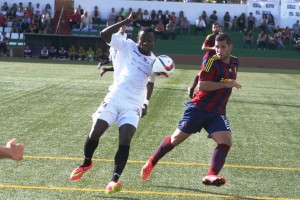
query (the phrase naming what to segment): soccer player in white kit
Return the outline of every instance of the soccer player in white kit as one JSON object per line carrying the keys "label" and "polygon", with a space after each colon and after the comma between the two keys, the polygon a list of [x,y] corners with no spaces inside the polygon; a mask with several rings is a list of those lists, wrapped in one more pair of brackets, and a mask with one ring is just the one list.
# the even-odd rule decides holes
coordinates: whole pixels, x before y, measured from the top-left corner
{"label": "soccer player in white kit", "polygon": [[112,123],[117,123],[119,130],[119,146],[115,156],[115,165],[112,178],[106,188],[106,193],[110,194],[118,192],[122,189],[122,184],[118,181],[126,165],[129,155],[130,143],[138,125],[140,118],[146,114],[150,98],[153,90],[155,77],[152,73],[152,64],[156,57],[152,52],[154,46],[155,38],[153,29],[149,28],[143,28],[139,30],[137,43],[129,39],[125,40],[117,36],[113,35],[119,28],[136,20],[139,13],[133,12],[124,20],[106,28],[101,33],[102,39],[108,43],[112,47],[116,49],[117,53],[114,62],[114,83],[96,112],[93,115],[93,124],[90,132],[86,140],[84,148],[84,160],[82,164],[72,172],[70,179],[74,181],[79,180],[86,171],[92,168],[93,164],[92,159],[93,154],[99,143],[99,139]]}

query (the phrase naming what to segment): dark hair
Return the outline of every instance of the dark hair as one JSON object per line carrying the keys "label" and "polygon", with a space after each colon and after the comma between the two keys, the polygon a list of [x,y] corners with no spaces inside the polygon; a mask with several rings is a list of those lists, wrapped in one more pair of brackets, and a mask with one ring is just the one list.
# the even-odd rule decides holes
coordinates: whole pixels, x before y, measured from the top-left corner
{"label": "dark hair", "polygon": [[139,35],[141,31],[147,32],[151,33],[151,31],[154,35],[155,34],[154,29],[150,27],[145,27],[141,28],[138,32],[138,36]]}
{"label": "dark hair", "polygon": [[226,44],[230,45],[231,43],[232,45],[230,37],[226,34],[222,33],[220,34],[219,34],[216,36],[215,41],[226,41]]}
{"label": "dark hair", "polygon": [[215,22],[212,24],[215,26],[220,26],[219,23]]}

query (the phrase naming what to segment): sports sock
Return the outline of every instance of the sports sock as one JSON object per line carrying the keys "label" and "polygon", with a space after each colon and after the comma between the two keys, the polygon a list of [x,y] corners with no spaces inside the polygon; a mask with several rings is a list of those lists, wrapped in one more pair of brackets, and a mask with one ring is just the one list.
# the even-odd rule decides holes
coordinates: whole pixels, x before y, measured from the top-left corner
{"label": "sports sock", "polygon": [[231,147],[225,144],[218,144],[213,153],[211,158],[211,162],[210,167],[208,171],[207,175],[218,175],[222,168],[224,164],[228,153],[230,148]]}
{"label": "sports sock", "polygon": [[121,175],[125,167],[129,156],[129,152],[130,146],[120,145],[119,146],[117,153],[116,151],[115,159],[115,163],[114,170],[112,178],[112,182],[113,181],[117,182]]}
{"label": "sports sock", "polygon": [[149,161],[153,164],[151,165],[156,165],[159,160],[175,147],[171,143],[171,136],[167,136],[161,143],[157,149],[154,153],[150,158]]}
{"label": "sports sock", "polygon": [[106,68],[106,71],[114,71],[114,68],[112,67],[108,68]]}
{"label": "sports sock", "polygon": [[85,143],[84,148],[84,159],[83,166],[90,166],[90,165],[92,161],[93,154],[96,149],[97,148],[99,143],[99,139],[97,140],[93,140],[88,136]]}
{"label": "sports sock", "polygon": [[190,90],[194,90],[198,84],[199,78],[199,74],[197,74],[194,78],[194,79],[191,86],[190,85]]}

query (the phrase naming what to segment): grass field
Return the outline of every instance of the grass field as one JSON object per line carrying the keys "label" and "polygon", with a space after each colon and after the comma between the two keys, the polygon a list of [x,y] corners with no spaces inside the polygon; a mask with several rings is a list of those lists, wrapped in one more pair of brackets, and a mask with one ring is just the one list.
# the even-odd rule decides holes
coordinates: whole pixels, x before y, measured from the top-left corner
{"label": "grass field", "polygon": [[229,154],[226,164],[221,173],[229,181],[222,188],[206,187],[200,183],[208,168],[211,153],[215,146],[214,142],[206,138],[206,133],[195,134],[161,160],[148,181],[141,181],[139,175],[140,169],[165,136],[172,133],[175,129],[184,109],[184,102],[188,100],[187,88],[198,70],[189,66],[178,66],[172,78],[157,78],[147,117],[142,119],[132,143],[129,161],[120,180],[125,185],[121,193],[111,196],[105,195],[105,188],[111,177],[114,155],[118,144],[117,130],[116,126],[111,127],[102,139],[94,157],[95,165],[79,182],[69,182],[70,172],[82,162],[83,144],[91,126],[91,115],[105,96],[108,87],[112,82],[112,74],[108,73],[99,80],[96,65],[77,63],[67,61],[54,63],[50,61],[44,64],[21,59],[17,62],[0,61],[0,130],[1,146],[14,137],[26,145],[24,160],[19,162],[8,160],[0,160],[0,200],[61,199],[131,199],[135,200],[152,199],[158,200],[191,199],[205,199],[209,200],[230,199],[294,200],[300,198],[300,125],[300,70],[290,70],[247,68],[240,67],[238,81],[242,86],[241,90],[234,89],[227,110],[234,136],[234,144]]}

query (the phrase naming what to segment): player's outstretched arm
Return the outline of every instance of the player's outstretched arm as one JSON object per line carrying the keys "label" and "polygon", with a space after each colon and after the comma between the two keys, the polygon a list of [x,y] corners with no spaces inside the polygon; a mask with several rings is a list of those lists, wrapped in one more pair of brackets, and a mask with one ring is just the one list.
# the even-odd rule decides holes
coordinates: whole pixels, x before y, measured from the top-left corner
{"label": "player's outstretched arm", "polygon": [[5,147],[0,146],[0,159],[9,158],[18,161],[23,159],[24,153],[24,145],[22,144],[17,143],[15,138],[9,141],[8,141]]}
{"label": "player's outstretched arm", "polygon": [[126,25],[137,20],[139,13],[137,12],[132,11],[129,16],[125,19],[117,23],[107,27],[103,30],[102,30],[100,34],[102,39],[108,43],[110,43],[112,35],[113,34],[119,30],[120,28],[121,27]]}

